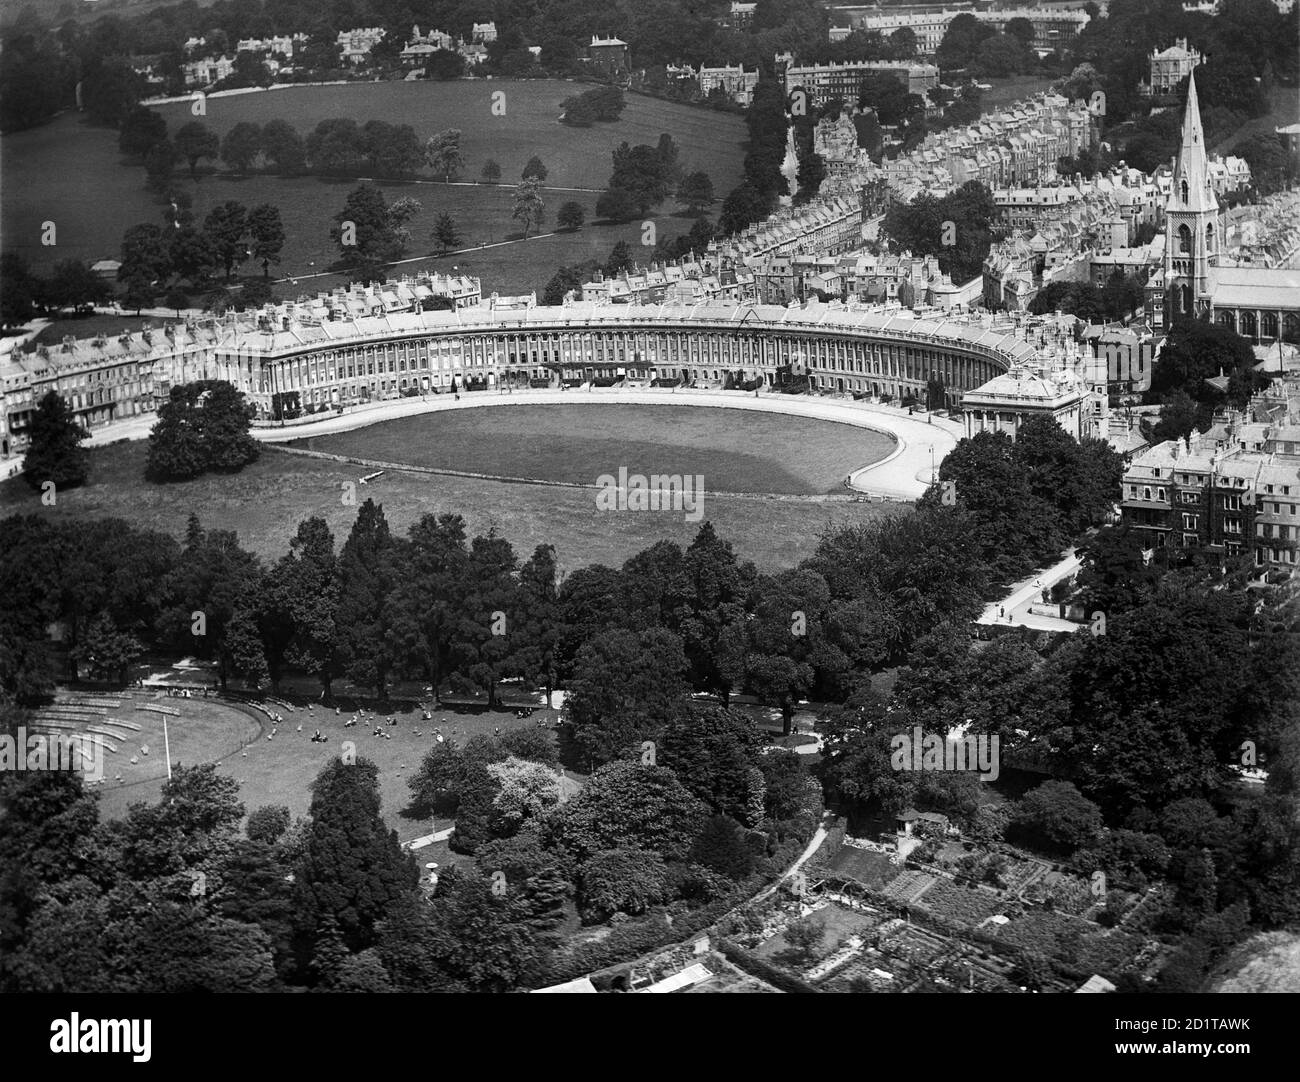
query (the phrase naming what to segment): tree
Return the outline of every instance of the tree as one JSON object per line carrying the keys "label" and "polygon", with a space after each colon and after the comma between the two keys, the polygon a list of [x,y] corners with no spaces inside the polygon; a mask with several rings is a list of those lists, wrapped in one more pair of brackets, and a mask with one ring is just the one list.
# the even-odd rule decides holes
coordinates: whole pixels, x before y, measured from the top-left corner
{"label": "tree", "polygon": [[323,518],[314,517],[301,521],[288,551],[268,576],[266,610],[291,630],[283,649],[283,663],[313,674],[319,679],[325,697],[329,698],[333,679],[337,671],[339,631],[337,618],[340,587],[338,560],[333,549],[333,536]]}
{"label": "tree", "polygon": [[340,589],[337,616],[337,651],[343,671],[353,682],[374,689],[381,700],[386,699],[388,675],[396,660],[387,637],[386,606],[394,584],[394,545],[382,506],[368,498],[358,510],[357,517],[339,556]]}
{"label": "tree", "polygon": [[438,246],[441,254],[445,254],[462,242],[461,237],[454,221],[449,214],[443,213],[437,217],[431,234]]}
{"label": "tree", "polygon": [[247,261],[251,254],[248,213],[243,204],[230,200],[213,207],[204,220],[203,234],[216,263],[224,268],[226,278],[231,279],[235,266]]}
{"label": "tree", "polygon": [[611,187],[606,189],[598,198],[596,205],[596,214],[600,218],[616,222],[624,222],[632,219],[638,215],[638,207],[634,194],[622,188]]}
{"label": "tree", "polygon": [[782,934],[786,942],[790,944],[796,955],[805,965],[811,962],[825,938],[825,927],[821,922],[808,918],[796,922],[786,928]]}
{"label": "tree", "polygon": [[381,817],[377,766],[363,757],[350,764],[337,759],[330,761],[312,784],[311,825],[306,854],[295,875],[295,891],[305,927],[314,938],[324,926],[327,917],[332,917],[345,944],[354,951],[370,947],[377,939],[376,926],[395,905],[416,891],[419,876],[413,858],[400,847],[396,832],[386,829]]}
{"label": "tree", "polygon": [[540,181],[533,179],[524,179],[515,189],[512,218],[523,223],[523,238],[527,238],[530,228],[540,225],[544,218],[545,208]]}
{"label": "tree", "polygon": [[448,182],[464,167],[464,161],[460,146],[461,133],[460,129],[446,129],[430,137],[425,146],[425,158],[433,173],[442,175],[444,180]]}
{"label": "tree", "polygon": [[523,180],[536,179],[543,184],[546,180],[548,175],[548,170],[537,155],[533,155],[525,165],[521,175]]}
{"label": "tree", "polygon": [[178,320],[181,314],[181,310],[189,306],[190,300],[189,296],[181,289],[174,288],[168,291],[163,299],[166,306],[175,310]]}
{"label": "tree", "polygon": [[79,312],[91,308],[98,303],[102,303],[108,299],[112,291],[109,285],[84,262],[77,260],[64,260],[55,264],[50,277],[45,284],[44,299],[47,306],[72,309]]}
{"label": "tree", "polygon": [[123,237],[118,278],[123,281],[138,277],[150,282],[164,280],[171,272],[171,256],[168,236],[161,227],[150,223],[143,223],[127,229]]}
{"label": "tree", "polygon": [[86,663],[95,671],[106,674],[117,683],[123,685],[127,682],[126,671],[143,653],[143,646],[134,635],[120,630],[107,613],[101,613],[89,626],[84,635],[72,650],[71,655],[75,664]]}
{"label": "tree", "polygon": [[256,460],[260,453],[260,446],[249,433],[252,410],[241,392],[227,381],[199,381],[173,387],[166,402],[159,408],[158,419],[151,430],[148,443],[146,472],[150,479],[160,481],[189,480],[207,471],[233,473]]}
{"label": "tree", "polygon": [[597,118],[595,110],[584,94],[566,99],[562,104],[563,112],[561,116],[562,123],[575,127],[591,127]]}
{"label": "tree", "polygon": [[[240,546],[234,532],[222,530],[202,530],[196,517],[191,516],[184,549],[167,579],[165,593],[168,602],[156,621],[161,637],[173,648],[216,661],[218,681],[225,688],[230,676],[256,672],[263,663],[261,643],[247,639],[247,614],[255,608],[262,583],[261,567],[256,558]],[[203,613],[203,624],[196,628],[195,612]]]}
{"label": "tree", "polygon": [[663,765],[672,768],[684,785],[716,812],[751,826],[757,826],[764,816],[764,774],[758,767],[765,739],[748,716],[728,709],[692,706],[668,720],[660,739],[660,755]]}
{"label": "tree", "polygon": [[658,853],[666,860],[678,859],[690,851],[707,815],[706,809],[667,768],[622,761],[607,764],[592,774],[584,788],[543,823],[543,844],[558,846],[579,865],[602,851],[613,849],[639,849]]}
{"label": "tree", "polygon": [[1101,813],[1098,806],[1084,797],[1072,783],[1061,781],[1048,781],[1026,794],[1015,810],[1014,824],[1032,838],[1064,852],[1071,852],[1091,844],[1102,825]]}
{"label": "tree", "polygon": [[227,133],[221,143],[220,157],[235,172],[248,172],[262,150],[263,142],[262,130],[256,123],[241,121],[233,126]]}
{"label": "tree", "polygon": [[344,263],[355,269],[359,276],[379,277],[383,265],[401,257],[410,235],[404,224],[419,210],[420,204],[412,199],[397,200],[390,207],[381,191],[371,183],[362,183],[350,192],[343,208],[334,218],[336,224],[331,227],[330,234],[342,250]]}
{"label": "tree", "polygon": [[[666,198],[671,187],[675,186],[674,172],[676,168],[675,160],[666,161],[659,148],[643,144],[632,147],[623,142],[613,153],[613,170],[606,191],[622,191],[627,193],[639,214],[644,215],[650,207],[659,205]],[[604,215],[598,203],[598,213]]]}
{"label": "tree", "polygon": [[163,117],[155,111],[142,106],[136,106],[123,119],[119,133],[118,147],[123,154],[143,160],[151,148],[167,139],[167,124]]}
{"label": "tree", "polygon": [[352,174],[358,171],[367,148],[366,139],[354,119],[341,117],[321,120],[307,137],[305,143],[306,156],[315,170],[332,174]]}
{"label": "tree", "polygon": [[306,151],[302,138],[292,125],[282,119],[276,119],[267,123],[263,128],[261,134],[261,144],[264,157],[269,166],[276,172],[282,175],[294,176],[302,172],[306,163]]}
{"label": "tree", "polygon": [[677,201],[686,205],[690,214],[698,214],[715,202],[715,198],[713,184],[708,174],[702,171],[696,171],[685,176],[678,188],[676,194]]}
{"label": "tree", "polygon": [[602,269],[604,274],[609,278],[631,269],[632,261],[630,249],[626,241],[619,240],[613,247]]}
{"label": "tree", "polygon": [[23,476],[31,488],[40,490],[46,482],[53,482],[57,489],[77,486],[85,483],[89,466],[89,453],[80,446],[89,434],[76,419],[64,400],[53,390],[41,397],[27,429],[29,442],[23,465]]}
{"label": "tree", "polygon": [[563,230],[575,231],[581,228],[585,221],[585,211],[581,203],[574,201],[567,201],[559,207],[556,220],[557,228]]}
{"label": "tree", "polygon": [[1003,32],[1017,39],[1024,47],[1028,48],[1032,46],[1035,35],[1035,30],[1031,21],[1023,17],[1017,17],[1009,20],[1006,24]]}
{"label": "tree", "polygon": [[658,853],[634,849],[614,849],[597,852],[581,866],[578,902],[585,921],[592,923],[605,921],[618,912],[634,915],[644,913],[649,907],[666,899],[668,888],[665,863]]}
{"label": "tree", "polygon": [[562,780],[558,772],[542,764],[511,756],[501,762],[491,764],[486,767],[488,773],[500,787],[493,801],[494,833],[502,837],[511,837],[528,823],[537,821],[545,812],[559,804],[561,798]]}
{"label": "tree", "polygon": [[0,253],[0,324],[4,327],[20,326],[34,315],[34,302],[39,286],[39,281],[32,273],[29,264],[25,258],[13,252]]}
{"label": "tree", "polygon": [[731,191],[723,202],[718,222],[719,232],[730,235],[741,231],[754,222],[766,216],[775,199],[763,193],[750,182],[747,181]]}
{"label": "tree", "polygon": [[623,629],[612,629],[589,639],[578,652],[566,706],[575,741],[591,762],[604,762],[619,756],[633,745],[652,737],[682,702],[686,665],[680,638],[660,627],[638,633]]}
{"label": "tree", "polygon": [[481,174],[483,181],[489,184],[495,184],[499,182],[502,174],[501,168],[498,162],[493,159],[488,159],[483,166]]}
{"label": "tree", "polygon": [[157,291],[154,283],[142,275],[129,275],[124,284],[125,288],[120,298],[121,305],[125,308],[134,310],[137,317],[144,308],[152,306],[157,296]]}
{"label": "tree", "polygon": [[118,127],[137,105],[142,95],[143,79],[122,59],[107,59],[92,57],[83,77],[83,98],[87,112],[98,123]]}
{"label": "tree", "polygon": [[170,140],[163,140],[150,146],[145,155],[146,184],[150,191],[160,195],[164,194],[171,190],[174,182],[175,165],[179,158],[179,152]]}
{"label": "tree", "polygon": [[714,815],[706,821],[691,851],[692,862],[735,881],[744,880],[753,870],[758,855],[747,843],[740,826],[733,818],[725,815]]}
{"label": "tree", "polygon": [[262,265],[264,279],[269,276],[269,263],[279,263],[282,250],[286,239],[279,209],[271,204],[260,204],[249,210],[246,221],[248,235],[251,242],[250,251],[251,258]]}
{"label": "tree", "polygon": [[221,149],[219,137],[200,121],[191,121],[180,128],[175,135],[175,146],[181,158],[188,163],[191,178],[195,180],[197,163],[201,159],[216,160]]}
{"label": "tree", "polygon": [[413,176],[424,163],[424,151],[414,130],[410,125],[390,125],[380,120],[370,120],[364,127],[362,132],[363,152],[375,175],[383,177],[407,178]]}
{"label": "tree", "polygon": [[249,816],[246,828],[247,837],[251,840],[263,842],[269,845],[275,844],[289,828],[291,820],[289,808],[283,805],[264,805],[253,811]]}

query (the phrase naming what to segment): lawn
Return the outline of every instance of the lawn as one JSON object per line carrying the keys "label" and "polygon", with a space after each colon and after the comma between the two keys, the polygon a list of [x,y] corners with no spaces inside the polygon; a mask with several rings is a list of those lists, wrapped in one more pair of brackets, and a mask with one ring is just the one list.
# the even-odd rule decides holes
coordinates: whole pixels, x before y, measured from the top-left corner
{"label": "lawn", "polygon": [[1055,77],[1035,75],[1022,75],[999,79],[979,80],[991,84],[991,89],[983,91],[981,95],[981,105],[984,112],[990,112],[1029,98],[1048,89],[1055,80]]}
{"label": "lawn", "polygon": [[[106,711],[101,719],[88,719],[88,723],[121,732],[115,722],[125,723],[124,727],[139,726],[128,741],[119,737],[110,738],[117,751],[104,751],[104,783],[95,789],[105,794],[102,805],[124,809],[129,802],[155,798],[168,769],[165,749],[169,744],[172,762],[190,764],[217,760],[237,752],[244,742],[257,737],[258,724],[251,716],[227,704],[214,700],[170,698],[160,691],[154,695],[124,699],[120,707]],[[140,708],[148,703],[179,711],[181,716],[167,718],[167,743],[164,739],[163,715]]]}
{"label": "lawn", "polygon": [[724,418],[717,411],[691,406],[578,405],[512,405],[503,409],[428,414],[383,422],[353,431],[295,441],[295,446],[353,457],[499,476],[591,485],[602,475],[617,476],[621,466],[631,473],[703,476],[706,491],[813,495],[835,490],[850,471],[888,456],[895,442],[887,435],[831,422],[746,411]]}
{"label": "lawn", "polygon": [[[436,215],[448,212],[458,224],[466,248],[516,235],[510,186],[534,153],[549,167],[545,232],[553,228],[555,209],[571,198],[584,205],[590,223],[598,193],[609,179],[611,151],[622,142],[654,144],[665,131],[678,143],[683,166],[708,171],[720,199],[740,181],[744,122],[732,115],[630,94],[621,120],[578,130],[557,123],[560,101],[584,87],[563,81],[464,80],[451,82],[373,83],[296,88],[208,100],[204,122],[220,135],[242,120],[287,119],[305,136],[320,119],[339,116],[411,124],[422,139],[449,126],[463,130],[464,180],[475,181],[489,156],[502,165],[503,186],[447,186],[437,182],[381,184],[389,199],[412,195],[424,209],[411,221],[410,257],[432,252],[429,234]],[[0,178],[5,194],[0,220],[7,250],[23,254],[40,270],[68,257],[90,261],[117,256],[124,229],[139,222],[163,222],[165,209],[145,190],[143,169],[120,158],[115,131],[91,126],[74,113],[37,128],[0,137]],[[337,277],[301,278],[322,271],[339,255],[327,232],[356,179],[230,177],[200,173],[198,181],[183,178],[198,217],[230,198],[247,204],[270,202],[280,207],[288,240],[276,275],[297,280],[277,287],[283,297],[335,286]],[[485,292],[517,293],[542,288],[559,264],[606,257],[617,240],[641,244],[641,222],[617,226],[588,226],[577,232],[406,265],[405,270],[452,267],[482,278]],[[661,236],[687,232],[691,224],[669,200],[654,217]],[[173,133],[192,118],[188,102],[157,106]],[[506,93],[506,116],[491,115],[491,93]],[[55,246],[42,246],[42,227],[49,220],[57,226]],[[592,188],[596,192],[565,192],[560,188]]]}
{"label": "lawn", "polygon": [[[182,538],[188,514],[196,510],[207,525],[236,530],[243,544],[269,562],[283,555],[300,521],[315,514],[325,518],[341,546],[355,518],[356,508],[342,505],[342,482],[356,482],[362,469],[265,448],[259,461],[236,476],[211,475],[186,483],[158,485],[143,480],[146,442],[133,440],[91,450],[89,484],[59,493],[57,508],[46,508],[20,477],[0,483],[0,514],[43,513],[82,519],[117,517]],[[617,565],[661,539],[688,545],[699,527],[680,512],[617,514],[597,511],[592,491],[436,475],[390,472],[360,491],[383,504],[392,530],[402,533],[425,513],[458,513],[465,517],[471,537],[497,526],[524,559],[540,544],[554,544],[562,571],[596,563]],[[707,517],[738,554],[770,572],[794,566],[812,552],[820,535],[829,527],[858,524],[892,513],[907,513],[897,505],[713,496],[706,501]],[[708,411],[716,421],[721,411]]]}
{"label": "lawn", "polygon": [[[403,842],[453,825],[451,820],[413,819],[404,814],[410,800],[408,780],[436,739],[432,728],[439,727],[445,738],[461,744],[474,735],[515,728],[529,728],[555,716],[548,710],[523,721],[507,711],[470,715],[435,710],[431,721],[422,721],[420,712],[407,702],[389,716],[399,723],[391,726],[381,717],[379,725],[392,739],[373,736],[374,721],[345,729],[349,714],[320,706],[272,707],[287,718],[270,740],[268,723],[260,734],[246,713],[224,701],[162,697],[158,702],[181,713],[168,721],[173,765],[219,761],[219,772],[240,782],[240,798],[249,812],[265,804],[286,804],[295,817],[307,814],[310,802],[309,785],[331,758],[338,757],[343,740],[354,741],[357,754],[378,764],[383,818]],[[120,817],[131,803],[157,801],[166,771],[160,718],[154,721],[146,711],[124,709],[121,716],[144,726],[140,742],[149,746],[151,755],[142,758],[133,773],[128,761],[134,749],[120,745],[118,755],[106,755],[104,785],[99,786],[101,818]],[[421,865],[428,861],[446,862],[445,842],[417,852]],[[310,738],[317,727],[330,739],[324,743],[313,743]]]}
{"label": "lawn", "polygon": [[828,870],[832,873],[855,881],[877,891],[881,890],[899,875],[901,867],[892,863],[888,855],[842,844],[829,863]]}

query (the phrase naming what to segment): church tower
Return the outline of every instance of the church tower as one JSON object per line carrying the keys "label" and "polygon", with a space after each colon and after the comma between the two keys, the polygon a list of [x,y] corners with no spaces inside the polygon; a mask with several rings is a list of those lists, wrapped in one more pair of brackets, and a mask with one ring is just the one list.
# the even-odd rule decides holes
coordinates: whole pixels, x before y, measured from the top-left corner
{"label": "church tower", "polygon": [[1165,284],[1165,326],[1190,318],[1198,318],[1211,312],[1222,230],[1217,199],[1212,188],[1193,72],[1189,79],[1186,109],[1183,121],[1181,145],[1174,170],[1172,187],[1166,207]]}

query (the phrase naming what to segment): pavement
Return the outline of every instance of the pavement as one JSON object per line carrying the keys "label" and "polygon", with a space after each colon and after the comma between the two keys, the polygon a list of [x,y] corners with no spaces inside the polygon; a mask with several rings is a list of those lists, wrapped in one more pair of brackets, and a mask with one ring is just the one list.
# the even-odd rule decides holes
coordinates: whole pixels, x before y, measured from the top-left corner
{"label": "pavement", "polygon": [[1060,561],[1050,567],[1036,571],[1014,586],[1005,597],[989,604],[976,622],[980,624],[1027,627],[1036,630],[1075,632],[1088,625],[1028,612],[1030,604],[1041,603],[1041,592],[1075,573],[1083,562],[1072,547]]}

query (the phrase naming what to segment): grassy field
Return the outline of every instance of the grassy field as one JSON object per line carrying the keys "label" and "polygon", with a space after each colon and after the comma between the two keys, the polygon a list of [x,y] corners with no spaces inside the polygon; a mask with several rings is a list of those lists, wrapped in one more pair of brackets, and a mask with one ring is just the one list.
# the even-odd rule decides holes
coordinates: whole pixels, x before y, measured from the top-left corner
{"label": "grassy field", "polygon": [[[355,518],[355,508],[342,505],[341,483],[355,482],[363,471],[356,467],[293,455],[267,446],[260,460],[236,476],[208,476],[186,483],[159,485],[144,481],[145,442],[136,440],[91,450],[91,476],[87,486],[59,493],[57,508],[46,508],[20,477],[0,483],[0,514],[37,513],[79,518],[123,517],[139,526],[183,536],[187,515],[196,510],[206,524],[238,531],[243,544],[269,561],[283,555],[301,519],[317,514],[326,519],[341,546]],[[616,565],[663,538],[688,545],[699,525],[685,521],[682,512],[614,514],[597,511],[592,491],[434,475],[391,472],[361,491],[382,503],[392,529],[403,532],[424,513],[458,513],[465,517],[471,536],[497,526],[524,559],[541,543],[554,544],[560,567],[566,571],[597,562]],[[901,509],[901,505],[737,497],[708,497],[704,510],[721,536],[732,542],[738,555],[771,572],[793,566],[813,552],[819,536],[831,526],[864,522]]]}
{"label": "grassy field", "polygon": [[[409,195],[421,201],[424,209],[411,221],[410,257],[427,256],[434,247],[428,237],[436,215],[449,212],[458,225],[465,247],[500,242],[517,233],[510,186],[534,153],[548,166],[546,233],[560,204],[571,199],[583,204],[591,222],[598,192],[565,192],[562,188],[604,189],[611,169],[610,153],[621,142],[654,144],[665,131],[678,143],[684,167],[708,171],[720,198],[740,180],[744,124],[738,116],[632,95],[620,121],[579,130],[558,124],[559,102],[584,87],[564,81],[467,80],[450,82],[373,83],[289,89],[208,100],[205,123],[220,135],[242,120],[286,119],[305,136],[321,119],[338,116],[411,124],[422,139],[449,126],[461,128],[466,180],[476,180],[489,156],[501,164],[504,185],[449,186],[438,182],[382,183],[389,200]],[[90,126],[71,113],[41,127],[0,137],[0,183],[5,193],[0,219],[6,251],[17,251],[43,270],[62,258],[94,260],[117,256],[124,229],[139,222],[162,222],[164,208],[145,190],[143,169],[118,155],[116,131]],[[277,276],[298,279],[277,288],[282,297],[334,286],[337,278],[303,278],[323,271],[338,255],[327,230],[357,179],[231,177],[201,173],[197,181],[182,179],[200,219],[214,205],[233,198],[249,205],[269,201],[280,208],[288,237]],[[641,222],[586,227],[577,232],[406,265],[406,270],[451,268],[482,277],[485,292],[513,293],[541,289],[559,264],[604,257],[619,239],[640,245]],[[667,201],[655,218],[661,237],[687,232],[692,222]],[[192,118],[188,102],[157,106],[173,132]],[[505,92],[506,116],[491,115],[491,93]],[[56,224],[56,245],[42,246],[42,227],[47,220]]]}
{"label": "grassy field", "polygon": [[689,406],[577,405],[513,405],[506,409],[425,415],[389,421],[349,432],[298,440],[294,445],[341,455],[506,477],[538,479],[590,485],[602,474],[617,475],[620,466],[631,472],[702,475],[707,492],[821,494],[837,489],[846,473],[886,456],[895,444],[889,436],[841,424],[741,410],[729,425],[714,411]]}
{"label": "grassy field", "polygon": [[[472,736],[553,723],[554,711],[542,711],[527,720],[516,719],[511,711],[470,715],[439,711],[427,722],[408,704],[390,715],[397,725],[382,717],[376,722],[391,738],[375,737],[373,715],[350,728],[343,727],[351,715],[322,707],[275,707],[286,719],[271,739],[243,711],[222,701],[160,697],[159,703],[180,711],[181,717],[168,719],[172,765],[219,761],[219,772],[240,782],[240,799],[249,812],[267,804],[286,804],[295,817],[306,815],[310,804],[310,784],[330,759],[339,755],[342,741],[353,741],[358,755],[378,765],[383,818],[403,842],[450,826],[452,821],[410,817],[408,780],[436,739],[434,727],[440,728],[444,738],[462,744]],[[118,713],[143,727],[140,743],[150,747],[150,756],[141,756],[134,747],[120,746],[118,755],[106,755],[104,784],[98,787],[101,818],[120,818],[132,803],[157,801],[166,775],[161,719],[144,711],[126,709]],[[311,736],[318,727],[329,739],[324,743],[312,743]],[[421,852],[421,861],[441,859]],[[139,761],[133,768],[128,762],[133,753]]]}
{"label": "grassy field", "polygon": [[999,79],[979,80],[991,84],[991,89],[983,91],[981,97],[981,104],[984,111],[989,112],[1029,98],[1048,89],[1056,78],[1036,75],[1022,75]]}

